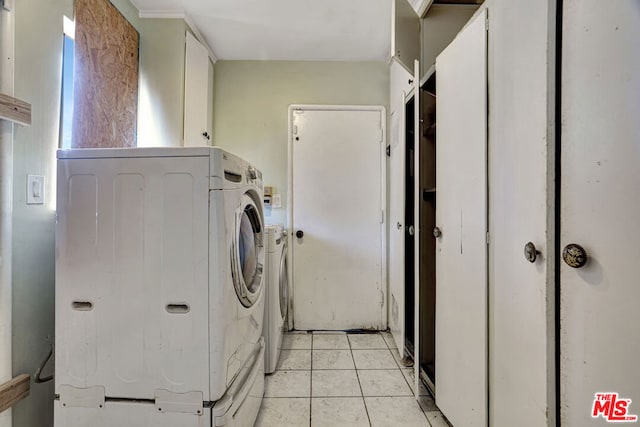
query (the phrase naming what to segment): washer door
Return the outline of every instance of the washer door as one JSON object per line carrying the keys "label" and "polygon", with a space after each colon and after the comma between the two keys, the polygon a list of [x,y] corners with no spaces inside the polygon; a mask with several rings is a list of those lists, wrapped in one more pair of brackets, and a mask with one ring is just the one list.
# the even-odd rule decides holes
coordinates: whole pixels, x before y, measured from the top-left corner
{"label": "washer door", "polygon": [[235,236],[231,251],[232,273],[235,290],[240,301],[245,307],[251,307],[257,300],[260,293],[263,281],[263,269],[265,257],[265,251],[263,239],[264,235],[262,215],[252,197],[248,194],[243,194],[241,205],[236,214],[236,225]]}
{"label": "washer door", "polygon": [[288,277],[287,254],[287,247],[285,243],[282,249],[279,276],[279,302],[281,317],[284,320],[287,316],[289,295],[288,294]]}

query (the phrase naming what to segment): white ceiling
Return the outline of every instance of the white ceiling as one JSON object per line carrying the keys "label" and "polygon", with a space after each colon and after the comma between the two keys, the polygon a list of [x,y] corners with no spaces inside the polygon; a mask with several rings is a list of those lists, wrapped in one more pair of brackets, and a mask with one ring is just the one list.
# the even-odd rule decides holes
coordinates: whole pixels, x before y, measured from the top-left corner
{"label": "white ceiling", "polygon": [[219,59],[232,60],[386,60],[390,55],[391,0],[132,0],[143,16],[176,16],[183,12],[190,18]]}

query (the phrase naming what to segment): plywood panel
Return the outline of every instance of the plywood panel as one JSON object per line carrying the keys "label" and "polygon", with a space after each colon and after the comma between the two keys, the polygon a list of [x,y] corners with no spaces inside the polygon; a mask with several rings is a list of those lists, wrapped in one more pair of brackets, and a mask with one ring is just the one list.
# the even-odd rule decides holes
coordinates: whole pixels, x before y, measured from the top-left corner
{"label": "plywood panel", "polygon": [[95,147],[136,147],[136,133],[138,94],[138,55],[139,35],[135,29],[108,0],[76,0],[76,17],[74,111],[72,146],[84,148]]}

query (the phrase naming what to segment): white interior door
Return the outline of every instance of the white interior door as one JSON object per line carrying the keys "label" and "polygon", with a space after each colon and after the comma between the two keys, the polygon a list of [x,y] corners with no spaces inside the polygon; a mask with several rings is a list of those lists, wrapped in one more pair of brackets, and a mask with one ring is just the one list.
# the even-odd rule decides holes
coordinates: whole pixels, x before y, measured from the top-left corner
{"label": "white interior door", "polygon": [[486,172],[487,132],[487,96],[485,11],[474,19],[436,59],[437,86],[436,171],[437,192],[436,223],[442,233],[436,245],[436,403],[448,419],[456,426],[482,426],[487,424],[487,248],[486,240],[487,222],[486,202],[487,198]]}
{"label": "white interior door", "polygon": [[184,138],[184,146],[205,146],[210,145],[211,130],[209,126],[211,122],[209,111],[209,80],[210,76],[208,50],[187,30],[186,36],[185,71]]}
{"label": "white interior door", "polygon": [[571,243],[579,244],[587,253],[587,264],[580,268],[573,268],[562,260],[560,269],[561,419],[563,427],[605,425],[604,412],[592,419],[592,410],[596,393],[619,393],[619,399],[632,399],[627,416],[640,414],[640,313],[638,306],[640,291],[638,280],[640,276],[640,224],[638,215],[640,200],[640,60],[638,45],[640,38],[640,5],[637,0],[619,0],[611,3],[594,0],[565,0],[564,5],[562,59],[561,212],[561,250]]}
{"label": "white interior door", "polygon": [[394,60],[391,64],[390,71],[390,103],[391,107],[390,120],[390,155],[389,180],[389,327],[401,355],[405,346],[405,212],[406,180],[405,101],[406,93],[411,87],[412,75],[399,63]]}
{"label": "white interior door", "polygon": [[[291,107],[292,193],[293,201],[291,246],[293,267],[293,292],[294,328],[302,330],[337,330],[361,328],[372,329],[386,328],[385,284],[385,226],[383,220],[385,201],[384,153],[385,111],[381,106],[364,109],[333,109],[325,107]],[[297,237],[295,233],[304,233],[303,237]]]}

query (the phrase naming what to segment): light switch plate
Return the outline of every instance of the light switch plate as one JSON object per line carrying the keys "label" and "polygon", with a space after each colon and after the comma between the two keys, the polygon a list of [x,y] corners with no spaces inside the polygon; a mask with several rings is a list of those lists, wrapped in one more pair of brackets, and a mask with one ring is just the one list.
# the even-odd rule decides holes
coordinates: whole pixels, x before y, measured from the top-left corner
{"label": "light switch plate", "polygon": [[27,175],[27,204],[44,204],[45,198],[45,177],[41,175]]}
{"label": "light switch plate", "polygon": [[274,194],[273,197],[272,202],[271,204],[272,208],[281,208],[282,206],[281,194]]}

